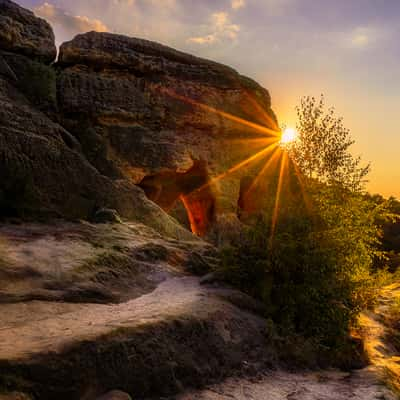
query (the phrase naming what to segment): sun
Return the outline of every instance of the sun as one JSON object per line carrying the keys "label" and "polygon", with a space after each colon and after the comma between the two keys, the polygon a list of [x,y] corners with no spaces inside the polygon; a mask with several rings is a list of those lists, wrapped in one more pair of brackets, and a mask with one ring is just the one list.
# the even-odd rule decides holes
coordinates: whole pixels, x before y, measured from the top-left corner
{"label": "sun", "polygon": [[282,133],[280,141],[280,144],[284,146],[289,144],[293,142],[297,139],[298,135],[298,132],[293,128],[287,127]]}

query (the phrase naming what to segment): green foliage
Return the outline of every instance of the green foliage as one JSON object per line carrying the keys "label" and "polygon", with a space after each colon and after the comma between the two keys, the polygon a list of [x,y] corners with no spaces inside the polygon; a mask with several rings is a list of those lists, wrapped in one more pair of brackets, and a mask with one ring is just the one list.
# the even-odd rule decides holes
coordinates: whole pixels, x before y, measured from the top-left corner
{"label": "green foliage", "polygon": [[34,104],[40,108],[46,110],[55,108],[57,103],[56,86],[56,73],[53,68],[35,61],[30,61],[25,64],[22,74],[21,72],[18,76],[18,85],[21,90],[30,100]]}
{"label": "green foliage", "polygon": [[379,229],[375,222],[377,215],[382,212],[363,197],[343,193],[339,204],[336,191],[324,186],[314,187],[312,214],[307,213],[306,208],[297,206],[297,211],[291,209],[287,215],[280,215],[279,223],[272,239],[270,218],[267,214],[255,225],[246,229],[237,245],[222,251],[222,269],[228,281],[263,300],[267,311],[275,321],[288,329],[308,337],[318,338],[324,345],[335,346],[344,341],[359,312],[373,303],[376,293],[376,284],[374,276],[370,272],[374,258],[380,254],[375,247],[379,234]]}
{"label": "green foliage", "polygon": [[22,168],[16,168],[12,171],[6,170],[2,171],[4,175],[4,182],[3,187],[0,191],[0,217],[24,217],[30,215],[35,207],[38,207],[38,193],[32,177],[29,173]]}
{"label": "green foliage", "polygon": [[381,222],[387,220],[390,215],[387,202],[377,203],[361,191],[369,167],[361,168],[359,159],[351,156],[349,148],[353,142],[341,119],[334,117],[332,109],[324,115],[323,100],[317,104],[313,98],[305,98],[298,111],[300,139],[289,150],[290,160],[279,202],[278,223],[273,222],[274,209],[269,204],[260,215],[257,222],[243,231],[240,240],[231,247],[222,251],[221,270],[228,281],[262,300],[268,315],[288,332],[310,338],[329,348],[342,349],[347,348],[350,329],[355,325],[360,311],[374,303],[381,278],[373,273],[374,262],[385,257],[380,248]]}
{"label": "green foliage", "polygon": [[[385,252],[385,261],[384,265],[388,268],[390,272],[395,272],[399,270],[400,264],[400,202],[393,197],[386,199],[379,195],[368,195],[369,199],[374,202],[377,206],[384,207],[387,211],[385,217],[378,222],[383,232],[380,249]],[[383,264],[379,259],[375,266],[376,268],[380,268]]]}
{"label": "green foliage", "polygon": [[361,189],[370,170],[369,165],[365,166],[361,166],[361,159],[358,157],[353,157],[349,149],[354,142],[350,135],[350,131],[344,127],[342,118],[335,116],[335,110],[331,108],[325,111],[324,97],[322,95],[318,103],[314,97],[305,97],[301,100],[301,104],[297,109],[298,122],[297,127],[299,139],[295,142],[290,154],[304,175],[309,178],[314,178],[321,182],[329,184],[338,184],[352,190],[356,190]]}

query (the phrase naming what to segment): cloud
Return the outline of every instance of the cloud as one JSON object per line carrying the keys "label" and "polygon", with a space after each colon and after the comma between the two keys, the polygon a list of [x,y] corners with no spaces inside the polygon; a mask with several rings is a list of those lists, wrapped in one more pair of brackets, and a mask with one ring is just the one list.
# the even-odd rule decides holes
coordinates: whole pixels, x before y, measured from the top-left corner
{"label": "cloud", "polygon": [[393,35],[393,33],[388,27],[376,26],[368,26],[358,27],[348,32],[344,38],[345,46],[350,48],[359,49],[369,49],[376,48],[378,43],[383,42]]}
{"label": "cloud", "polygon": [[215,42],[216,40],[216,35],[214,34],[208,34],[210,35],[195,37],[189,38],[188,41],[193,43],[202,44],[211,44]]}
{"label": "cloud", "polygon": [[231,0],[231,5],[232,9],[237,10],[241,8],[245,7],[246,3],[245,0]]}
{"label": "cloud", "polygon": [[368,35],[360,33],[352,37],[351,41],[354,46],[357,47],[365,47],[369,44],[370,40],[368,36]]}
{"label": "cloud", "polygon": [[37,15],[51,22],[57,34],[57,31],[61,31],[63,36],[73,36],[79,33],[91,31],[96,31],[102,32],[110,30],[100,19],[91,19],[86,16],[77,15],[75,16],[70,14],[62,9],[57,7],[52,4],[46,2],[35,8],[34,11]]}
{"label": "cloud", "polygon": [[352,47],[360,48],[364,48],[368,46],[371,42],[373,39],[373,34],[371,30],[370,29],[362,28],[358,28],[351,32],[350,41],[350,43]]}
{"label": "cloud", "polygon": [[240,30],[240,26],[231,22],[229,14],[222,11],[213,13],[210,18],[210,23],[206,27],[207,31],[208,30],[212,32],[201,36],[197,36],[189,38],[188,42],[194,43],[202,45],[215,43],[216,42],[220,42],[224,40],[228,40],[232,41],[236,39]]}

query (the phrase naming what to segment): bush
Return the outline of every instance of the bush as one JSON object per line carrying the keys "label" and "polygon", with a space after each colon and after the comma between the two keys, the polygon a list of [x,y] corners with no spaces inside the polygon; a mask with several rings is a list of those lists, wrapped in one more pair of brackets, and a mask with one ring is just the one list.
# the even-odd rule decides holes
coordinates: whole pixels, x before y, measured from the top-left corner
{"label": "bush", "polygon": [[221,270],[226,280],[264,302],[266,314],[287,331],[292,332],[317,339],[323,346],[336,347],[346,342],[351,327],[355,325],[359,311],[373,304],[377,293],[377,282],[371,271],[374,259],[378,254],[375,247],[378,241],[379,231],[376,220],[383,210],[362,196],[324,185],[312,184],[307,189],[312,205],[312,212],[298,199],[292,199],[292,207],[288,204],[281,209],[276,231],[272,233],[271,214],[265,211],[256,224],[244,230],[238,243],[222,250]]}
{"label": "bush", "polygon": [[277,195],[266,200],[257,222],[243,231],[239,241],[229,248],[222,251],[221,269],[226,280],[262,300],[265,305],[265,312],[282,328],[293,335],[300,335],[331,349],[338,354],[338,349],[349,349],[349,332],[356,325],[359,312],[374,303],[383,272],[379,272],[379,280],[373,272],[376,260],[382,259],[380,241],[382,234],[380,227],[391,215],[387,202],[378,202],[364,193],[363,189],[370,165],[362,166],[360,157],[353,157],[350,148],[353,141],[341,118],[337,118],[332,108],[325,112],[323,96],[318,103],[314,98],[307,97],[303,99],[298,110],[298,139],[282,150],[281,172],[275,171],[275,177],[268,176],[269,183],[282,179],[276,190]]}
{"label": "bush", "polygon": [[45,111],[49,110],[51,111],[55,109],[57,104],[56,83],[56,71],[51,67],[38,62],[29,60],[30,61],[25,63],[23,69],[21,67],[18,76],[18,85],[20,90],[28,97],[31,102],[39,108]]}
{"label": "bush", "polygon": [[24,171],[23,168],[14,168],[13,170],[7,169],[3,169],[3,186],[0,190],[0,218],[5,217],[20,217],[22,218],[32,214],[33,210],[37,209],[39,202],[37,189],[34,183],[33,178],[28,171]]}

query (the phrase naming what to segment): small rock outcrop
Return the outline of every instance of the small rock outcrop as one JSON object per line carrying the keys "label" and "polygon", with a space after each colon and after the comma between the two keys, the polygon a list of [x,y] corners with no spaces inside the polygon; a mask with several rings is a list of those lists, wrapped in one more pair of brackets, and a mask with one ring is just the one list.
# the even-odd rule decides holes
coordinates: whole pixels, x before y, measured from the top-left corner
{"label": "small rock outcrop", "polygon": [[50,63],[55,60],[57,52],[53,30],[49,24],[44,20],[36,17],[31,11],[27,10],[8,0],[0,0],[0,49],[27,56],[45,63]]}
{"label": "small rock outcrop", "polygon": [[124,392],[118,390],[114,390],[114,391],[109,392],[98,398],[97,400],[132,400],[131,396],[128,394]]}
{"label": "small rock outcrop", "polygon": [[103,208],[96,211],[92,219],[92,222],[97,223],[120,223],[121,219],[117,211],[112,209]]}

